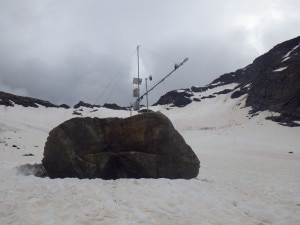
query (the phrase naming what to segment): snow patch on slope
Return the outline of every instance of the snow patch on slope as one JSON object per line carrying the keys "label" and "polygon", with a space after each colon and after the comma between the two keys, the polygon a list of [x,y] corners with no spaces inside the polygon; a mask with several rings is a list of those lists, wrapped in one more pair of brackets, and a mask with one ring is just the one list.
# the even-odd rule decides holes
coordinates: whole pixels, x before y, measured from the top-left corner
{"label": "snow patch on slope", "polygon": [[296,46],[285,55],[281,58],[283,59],[282,62],[286,61],[291,58],[290,55],[290,54],[300,46],[300,43]]}
{"label": "snow patch on slope", "polygon": [[273,70],[273,72],[280,72],[287,69],[289,67],[285,66],[287,67],[283,67]]}

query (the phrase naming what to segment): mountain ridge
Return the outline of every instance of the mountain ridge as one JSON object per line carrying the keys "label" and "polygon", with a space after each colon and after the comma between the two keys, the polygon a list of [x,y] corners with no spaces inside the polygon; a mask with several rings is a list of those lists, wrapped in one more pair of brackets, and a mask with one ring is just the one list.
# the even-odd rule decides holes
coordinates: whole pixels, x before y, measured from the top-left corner
{"label": "mountain ridge", "polygon": [[[285,125],[292,126],[299,126],[292,121],[300,121],[300,36],[274,46],[271,50],[255,59],[252,64],[245,67],[234,72],[226,73],[214,80],[209,84],[203,87],[199,87],[193,86],[190,88],[170,91],[161,97],[154,105],[164,105],[168,104],[177,107],[183,107],[194,101],[198,102],[206,98],[213,98],[221,94],[230,94],[230,98],[237,98],[243,95],[247,95],[245,106],[252,107],[251,115],[261,111],[267,110],[279,113],[280,115],[267,118]],[[195,98],[195,93],[199,94],[213,88],[223,86],[232,83],[237,83],[235,89],[226,89],[201,98]]]}
{"label": "mountain ridge", "polygon": [[[204,87],[193,86],[190,88],[175,90],[168,92],[159,99],[153,106],[160,105],[167,105],[170,107],[184,107],[193,102],[200,102],[206,99],[214,98],[219,95],[227,95],[232,99],[238,98],[245,95],[246,100],[245,107],[252,107],[250,114],[254,115],[259,112],[267,110],[279,113],[279,115],[266,118],[285,125],[292,126],[300,126],[293,121],[300,121],[300,36],[278,44],[264,54],[256,58],[252,63],[245,67],[234,72],[226,73],[220,76]],[[14,106],[14,104],[21,105],[25,107],[37,107],[40,105],[47,107],[64,108],[70,108],[67,104],[57,105],[51,103],[51,102],[34,98],[19,96],[0,91],[0,105],[10,106]],[[76,109],[80,107],[102,107],[99,105],[93,105],[80,101],[72,108]],[[120,110],[126,110],[126,107],[121,107],[115,104],[104,104],[104,107]],[[218,87],[223,87],[225,88],[205,96],[204,92]],[[225,87],[228,84],[237,84],[229,89]]]}
{"label": "mountain ridge", "polygon": [[0,105],[8,106],[13,107],[14,105],[15,104],[20,105],[24,107],[32,107],[36,108],[40,106],[39,105],[47,107],[60,108],[58,107],[65,108],[70,108],[67,104],[56,105],[48,101],[30,97],[26,97],[12,94],[1,91],[0,92]]}

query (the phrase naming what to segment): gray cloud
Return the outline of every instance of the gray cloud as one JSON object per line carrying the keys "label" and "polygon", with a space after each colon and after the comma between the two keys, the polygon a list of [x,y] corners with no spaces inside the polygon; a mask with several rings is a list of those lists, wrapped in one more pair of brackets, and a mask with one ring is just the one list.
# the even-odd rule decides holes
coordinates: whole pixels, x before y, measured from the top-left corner
{"label": "gray cloud", "polygon": [[2,0],[0,6],[0,90],[49,100],[56,104],[65,103],[72,105],[80,100],[98,104],[113,102],[127,106],[132,100],[132,79],[136,74],[136,56],[134,51],[137,45],[141,45],[141,77],[145,78],[151,74],[154,79],[149,86],[154,84],[171,70],[175,62],[179,62],[187,56],[191,60],[150,94],[151,104],[161,95],[170,90],[189,87],[193,85],[206,85],[221,74],[233,71],[249,64],[258,56],[268,50],[276,44],[299,35],[300,19],[300,2],[296,0],[264,0],[242,1],[235,0],[223,1],[212,0],[208,1],[189,0],[184,2],[179,0],[151,1],[128,0],[124,1],[85,1],[73,0],[49,1],[29,0],[25,2],[14,0]]}

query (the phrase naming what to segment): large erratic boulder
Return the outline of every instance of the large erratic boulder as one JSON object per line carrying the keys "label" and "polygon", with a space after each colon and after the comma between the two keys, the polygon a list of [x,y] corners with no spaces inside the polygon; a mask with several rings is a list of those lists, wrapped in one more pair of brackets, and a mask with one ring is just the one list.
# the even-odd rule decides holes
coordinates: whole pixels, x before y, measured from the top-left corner
{"label": "large erratic boulder", "polygon": [[44,151],[43,165],[51,178],[64,178],[68,177],[113,179],[124,178],[153,178],[188,179],[196,177],[199,173],[200,161],[190,147],[185,142],[182,136],[176,131],[168,118],[160,113],[146,113],[123,119],[119,118],[108,118],[104,119],[96,118],[73,118],[61,124],[51,131],[47,140]]}

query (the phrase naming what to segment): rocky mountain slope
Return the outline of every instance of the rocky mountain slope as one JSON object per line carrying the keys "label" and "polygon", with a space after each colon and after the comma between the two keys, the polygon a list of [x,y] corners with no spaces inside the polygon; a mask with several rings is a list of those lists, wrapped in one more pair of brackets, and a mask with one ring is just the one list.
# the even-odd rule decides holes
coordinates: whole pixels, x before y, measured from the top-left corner
{"label": "rocky mountain slope", "polygon": [[[67,109],[72,108],[66,104],[56,105],[48,101],[35,98],[21,96],[8,93],[0,91],[0,105],[11,107],[18,105],[25,107],[31,107],[38,108],[39,106],[43,106],[49,108],[63,108]],[[93,108],[99,108],[102,106],[98,105],[94,105],[80,101],[78,103],[73,106],[74,110],[74,113],[80,115],[80,107]],[[119,110],[127,110],[127,107],[123,107],[116,105],[118,104],[113,104],[105,103],[102,107],[110,109]],[[79,113],[78,111],[77,109],[79,109]]]}
{"label": "rocky mountain slope", "polygon": [[[183,107],[189,104],[193,101],[199,102],[206,98],[213,98],[221,94],[228,94],[232,98],[238,98],[245,94],[246,100],[245,106],[253,107],[251,113],[267,110],[279,113],[280,115],[268,118],[285,125],[292,126],[298,125],[292,121],[300,121],[300,36],[289,40],[275,46],[268,52],[254,60],[253,63],[245,67],[234,72],[223,74],[205,87],[193,87],[186,89],[172,91],[167,93],[158,100],[154,105],[164,105],[169,104],[170,106]],[[214,93],[207,96],[205,92],[210,89],[213,89],[220,86],[224,86],[223,90]],[[226,89],[224,85],[237,83],[233,89]]]}
{"label": "rocky mountain slope", "polygon": [[57,108],[61,107],[62,108],[70,108],[69,106],[65,104],[59,105],[52,104],[52,103],[48,101],[42,100],[36,98],[26,97],[16,95],[0,91],[0,105],[9,106],[20,105],[26,107],[32,107],[36,108],[40,106],[39,105],[47,107],[52,107]]}

